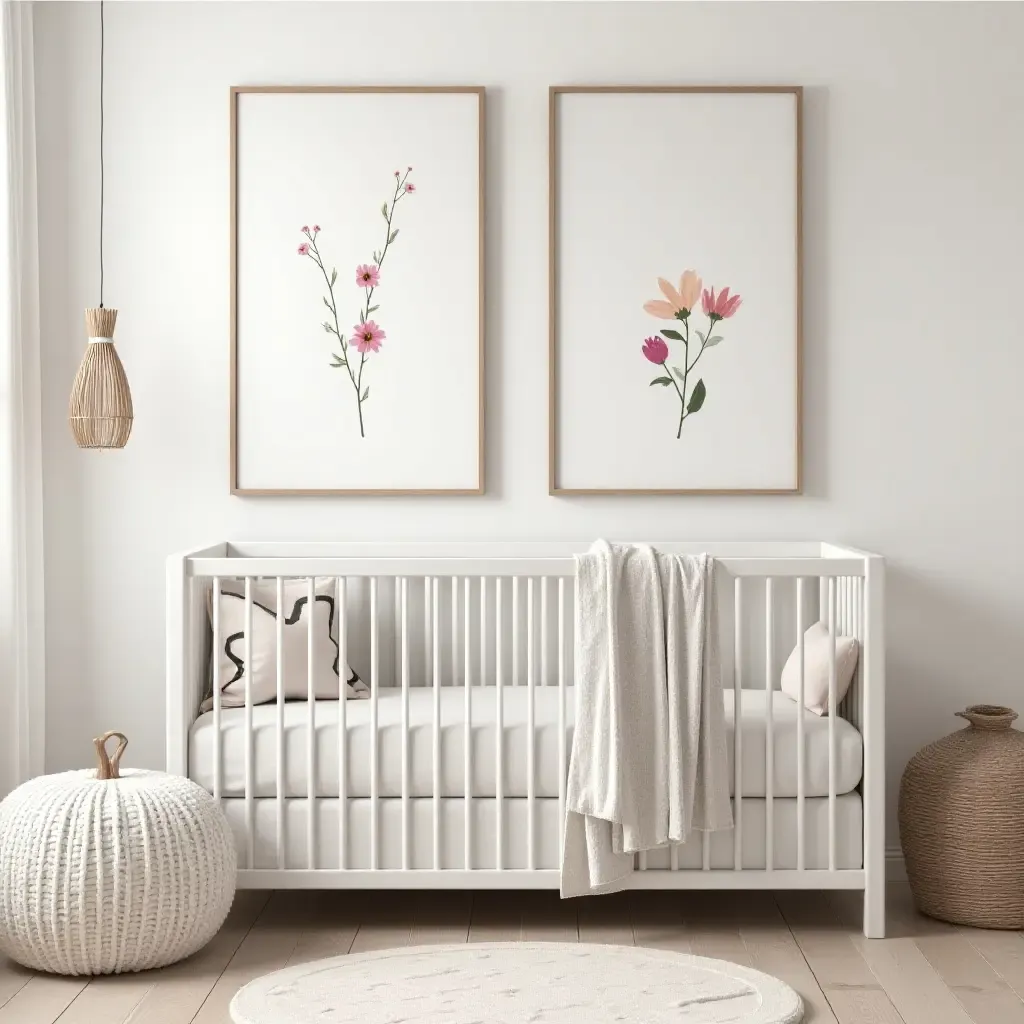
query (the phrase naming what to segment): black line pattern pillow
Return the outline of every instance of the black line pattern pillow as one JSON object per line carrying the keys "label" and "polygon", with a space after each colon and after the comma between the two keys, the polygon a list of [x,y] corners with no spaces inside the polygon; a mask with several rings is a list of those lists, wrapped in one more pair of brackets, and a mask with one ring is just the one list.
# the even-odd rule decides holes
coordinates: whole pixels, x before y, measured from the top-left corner
{"label": "black line pattern pillow", "polygon": [[[313,609],[310,613],[308,582],[300,579],[283,581],[283,610],[277,608],[277,586],[274,580],[252,581],[251,687],[253,704],[276,701],[277,690],[277,618],[283,612],[283,678],[285,699],[306,699],[308,695],[308,631],[312,619],[314,635],[314,693],[316,699],[339,699],[339,652],[334,580],[327,579],[317,582]],[[246,674],[244,628],[245,606],[243,581],[226,580],[221,583],[219,642],[212,655],[218,662],[223,707],[240,707],[245,705]],[[345,664],[346,697],[359,699],[369,697],[369,689],[347,663]],[[213,708],[212,681],[210,695],[203,703],[202,712]]]}

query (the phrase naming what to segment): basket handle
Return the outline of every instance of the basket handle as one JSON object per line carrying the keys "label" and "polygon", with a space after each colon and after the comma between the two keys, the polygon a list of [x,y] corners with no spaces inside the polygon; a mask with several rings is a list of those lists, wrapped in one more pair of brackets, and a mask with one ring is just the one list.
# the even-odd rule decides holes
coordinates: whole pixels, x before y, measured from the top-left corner
{"label": "basket handle", "polygon": [[[102,780],[115,780],[120,778],[119,769],[120,760],[128,744],[127,737],[122,733],[115,731],[109,731],[93,740],[96,749],[98,762],[96,778]],[[117,737],[120,741],[113,755],[109,757],[106,750],[106,743],[113,737]]]}

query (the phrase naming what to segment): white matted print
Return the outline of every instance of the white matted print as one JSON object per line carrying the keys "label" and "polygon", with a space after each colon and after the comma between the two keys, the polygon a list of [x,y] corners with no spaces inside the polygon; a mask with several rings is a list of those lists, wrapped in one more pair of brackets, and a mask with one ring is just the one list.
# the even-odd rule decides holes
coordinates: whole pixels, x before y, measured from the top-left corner
{"label": "white matted print", "polygon": [[484,98],[483,88],[240,87],[232,90],[233,275],[231,484],[233,493],[482,493],[482,437],[483,314],[482,239]]}
{"label": "white matted print", "polygon": [[555,87],[551,93],[551,307],[550,484],[552,493],[793,493],[800,489],[800,89]]}

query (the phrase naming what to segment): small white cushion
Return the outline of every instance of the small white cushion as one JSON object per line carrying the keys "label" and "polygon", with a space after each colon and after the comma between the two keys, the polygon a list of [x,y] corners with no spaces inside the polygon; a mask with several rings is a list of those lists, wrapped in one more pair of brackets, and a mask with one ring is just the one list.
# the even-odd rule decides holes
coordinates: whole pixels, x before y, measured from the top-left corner
{"label": "small white cushion", "polygon": [[[368,688],[348,665],[339,666],[334,580],[326,579],[317,582],[314,594],[314,611],[310,615],[308,582],[300,579],[283,582],[283,678],[285,699],[306,699],[308,695],[308,633],[311,619],[314,632],[313,655],[313,677],[315,699],[337,699],[339,695],[339,669],[345,672],[347,697],[368,697]],[[223,708],[244,706],[247,671],[244,632],[245,606],[243,581],[225,580],[221,584],[219,642],[211,657],[219,661],[219,677]],[[252,702],[258,704],[275,701],[277,689],[277,585],[275,580],[255,580],[252,585],[252,635],[251,640]],[[208,711],[213,707],[211,679],[210,696],[203,702],[201,711]]]}
{"label": "small white cushion", "polygon": [[[818,716],[828,714],[829,702],[829,655],[830,641],[828,626],[819,620],[804,633],[804,706]],[[836,686],[835,697],[837,705],[844,697],[850,685],[856,666],[859,650],[858,641],[852,637],[837,635],[835,639],[836,657]],[[781,691],[795,701],[799,703],[800,681],[800,652],[798,644],[789,657],[783,669],[781,680]]]}

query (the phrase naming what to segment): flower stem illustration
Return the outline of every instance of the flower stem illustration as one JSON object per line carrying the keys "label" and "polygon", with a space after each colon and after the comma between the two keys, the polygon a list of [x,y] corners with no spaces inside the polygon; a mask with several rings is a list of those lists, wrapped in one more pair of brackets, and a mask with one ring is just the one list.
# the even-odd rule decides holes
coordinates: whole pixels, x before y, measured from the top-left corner
{"label": "flower stem illustration", "polygon": [[[381,284],[381,267],[400,230],[394,224],[396,208],[401,200],[416,191],[416,186],[408,180],[412,169],[410,165],[403,176],[398,170],[394,172],[395,185],[392,197],[381,205],[381,212],[386,224],[383,247],[372,252],[372,263],[359,264],[355,272],[355,285],[363,290],[358,323],[350,329],[348,340],[341,330],[335,286],[339,275],[335,266],[328,275],[325,261],[317,243],[321,230],[319,225],[301,227],[301,232],[307,239],[298,246],[298,254],[311,260],[320,270],[327,288],[323,301],[332,318],[322,322],[323,329],[337,338],[341,352],[331,354],[331,367],[345,370],[355,393],[358,416],[360,437],[366,437],[363,407],[369,396],[369,385],[364,387],[363,377],[369,355],[378,353],[387,334],[371,317],[381,306],[373,303],[374,294]],[[352,350],[359,353],[359,362],[353,366]]]}
{"label": "flower stem illustration", "polygon": [[[680,402],[676,439],[681,439],[684,422],[703,407],[708,390],[702,377],[688,392],[691,375],[705,350],[720,343],[724,337],[713,334],[716,323],[732,317],[742,303],[740,295],[730,295],[730,288],[725,288],[716,296],[715,289],[702,289],[702,280],[692,269],[682,273],[678,289],[663,278],[658,279],[659,287],[665,298],[652,300],[644,304],[644,311],[660,319],[681,321],[682,331],[664,328],[659,332],[663,337],[649,336],[642,345],[643,355],[651,362],[664,368],[666,374],[652,380],[649,386],[673,387]],[[690,356],[691,345],[690,318],[699,297],[709,322],[707,332],[693,331],[701,345],[691,361]],[[683,366],[669,365],[669,344],[666,340],[683,343]]]}

